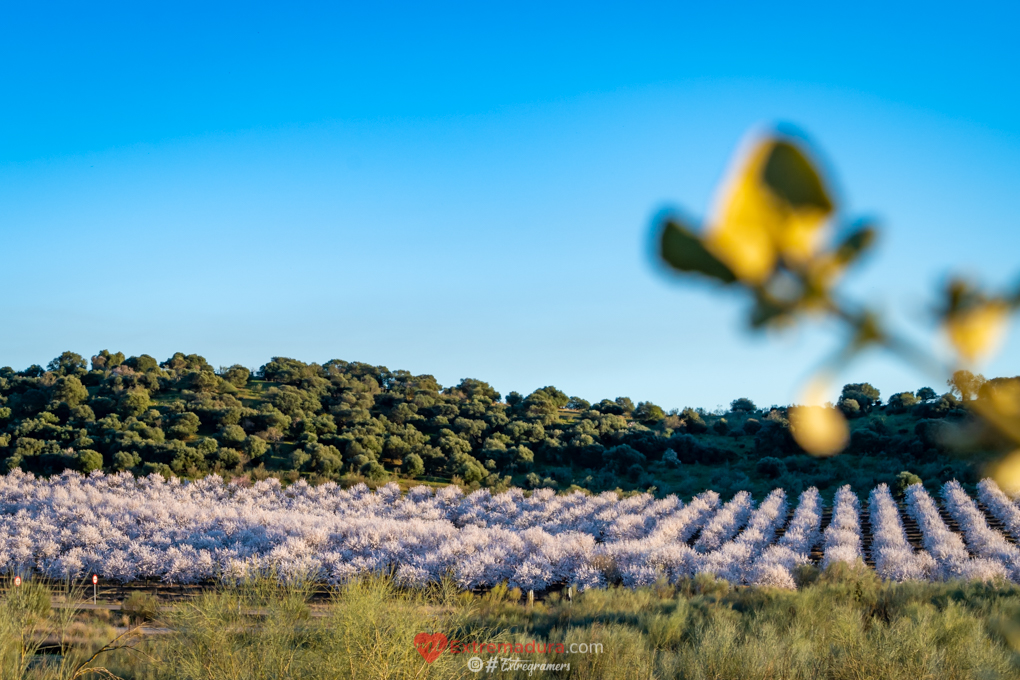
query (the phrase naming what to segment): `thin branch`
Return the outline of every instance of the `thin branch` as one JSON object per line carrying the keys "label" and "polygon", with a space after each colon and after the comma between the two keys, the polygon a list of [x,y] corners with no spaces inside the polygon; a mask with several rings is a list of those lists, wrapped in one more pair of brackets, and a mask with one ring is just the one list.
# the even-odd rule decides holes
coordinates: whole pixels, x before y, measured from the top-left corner
{"label": "thin branch", "polygon": [[[876,321],[872,342],[884,348],[933,377],[941,379],[952,371],[924,350],[910,342],[879,327]],[[985,404],[978,400],[972,400],[964,405],[995,430],[1016,444],[1020,444],[1020,424],[998,412],[993,406]],[[847,309],[845,302],[841,304],[830,299],[827,309],[858,333],[877,316],[864,311],[852,312]],[[844,352],[849,357],[856,352],[852,342]],[[839,355],[832,362],[838,361]]]}
{"label": "thin branch", "polygon": [[96,667],[92,668],[86,668],[79,672],[76,672],[71,679],[81,677],[89,673],[95,673],[103,675],[114,680],[124,680],[104,667]]}
{"label": "thin branch", "polygon": [[75,678],[80,676],[82,670],[95,660],[101,654],[118,649],[122,648],[126,645],[114,645],[120,640],[137,632],[143,626],[139,625],[126,631],[109,642],[96,652],[89,658],[76,667],[71,677]]}

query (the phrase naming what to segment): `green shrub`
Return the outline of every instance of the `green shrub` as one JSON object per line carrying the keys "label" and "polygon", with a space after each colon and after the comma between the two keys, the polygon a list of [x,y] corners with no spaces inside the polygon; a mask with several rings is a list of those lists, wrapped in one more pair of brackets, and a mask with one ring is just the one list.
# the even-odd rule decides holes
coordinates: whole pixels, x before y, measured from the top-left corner
{"label": "green shrub", "polygon": [[662,461],[667,467],[674,468],[680,467],[681,463],[676,452],[672,449],[667,449],[663,455]]}
{"label": "green shrub", "polygon": [[256,458],[265,454],[269,448],[267,442],[259,437],[250,435],[245,438],[243,447],[246,454],[251,458]]}
{"label": "green shrub", "polygon": [[220,433],[220,437],[223,443],[229,446],[236,446],[241,444],[246,440],[246,435],[243,429],[239,425],[233,424],[222,426]]}
{"label": "green shrub", "polygon": [[4,605],[8,613],[20,618],[33,618],[42,619],[50,615],[51,608],[51,594],[49,588],[35,580],[24,580],[20,586],[14,586],[13,579],[7,582],[8,592]]}
{"label": "green shrub", "polygon": [[404,456],[402,463],[402,470],[405,475],[413,479],[425,473],[424,464],[422,458],[416,454],[412,453]]}
{"label": "green shrub", "polygon": [[755,468],[757,473],[767,478],[772,479],[778,478],[787,472],[787,465],[781,460],[774,457],[765,457],[758,460]]}
{"label": "green shrub", "polygon": [[[439,632],[463,641],[602,645],[596,653],[563,655],[551,652],[520,655],[525,661],[572,664],[569,672],[541,676],[595,679],[638,678],[700,678],[778,680],[889,678],[896,680],[987,678],[1015,678],[1020,674],[996,621],[1012,619],[1020,609],[1020,587],[1006,583],[888,583],[864,567],[838,564],[823,572],[806,565],[798,573],[799,590],[735,587],[706,573],[671,586],[664,580],[636,590],[618,587],[583,591],[570,600],[555,591],[528,607],[521,592],[500,583],[482,596],[463,591],[449,578],[422,590],[402,589],[385,577],[364,577],[335,588],[310,606],[313,589],[306,581],[282,584],[273,575],[204,592],[193,599],[164,607],[159,614],[169,632],[149,638],[141,654],[124,650],[102,657],[103,665],[121,677],[160,680],[260,678],[330,679],[343,678],[481,678],[466,668],[471,654],[443,654],[427,665],[412,643],[416,634]],[[0,602],[0,678],[72,677],[40,664],[24,661],[23,644],[39,626],[39,612],[49,613],[51,626],[63,610],[12,604],[39,584],[26,583],[18,594],[8,590]],[[151,596],[132,592],[123,605],[135,621],[147,620]],[[525,671],[498,674],[515,680],[539,676]]]}
{"label": "green shrub", "polygon": [[380,481],[388,478],[389,474],[381,464],[375,461],[370,461],[364,465],[360,471],[362,475],[370,479]]}
{"label": "green shrub", "polygon": [[898,495],[901,495],[905,494],[907,488],[915,484],[922,484],[923,480],[917,475],[908,471],[904,471],[897,474],[895,489]]}
{"label": "green shrub", "polygon": [[153,620],[156,616],[159,610],[159,603],[157,597],[150,593],[146,593],[139,591],[134,591],[122,602],[121,611],[133,621],[139,623]]}
{"label": "green shrub", "polygon": [[127,470],[135,467],[141,464],[141,457],[135,453],[127,451],[119,451],[113,454],[113,465],[116,470]]}
{"label": "green shrub", "polygon": [[77,457],[78,468],[82,473],[87,474],[93,471],[102,469],[104,461],[102,456],[99,452],[92,450],[83,450],[78,452]]}
{"label": "green shrub", "polygon": [[241,453],[235,449],[229,448],[221,448],[216,452],[216,456],[219,462],[226,468],[234,468],[242,462],[243,458]]}

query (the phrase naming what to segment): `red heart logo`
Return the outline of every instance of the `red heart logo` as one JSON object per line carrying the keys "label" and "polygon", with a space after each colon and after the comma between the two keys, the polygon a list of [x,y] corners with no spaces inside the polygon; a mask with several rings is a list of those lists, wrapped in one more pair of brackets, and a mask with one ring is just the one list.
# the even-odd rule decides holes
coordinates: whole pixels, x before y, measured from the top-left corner
{"label": "red heart logo", "polygon": [[424,658],[427,663],[432,663],[438,658],[447,646],[448,640],[444,634],[440,633],[431,634],[419,633],[413,639],[416,648],[420,655]]}

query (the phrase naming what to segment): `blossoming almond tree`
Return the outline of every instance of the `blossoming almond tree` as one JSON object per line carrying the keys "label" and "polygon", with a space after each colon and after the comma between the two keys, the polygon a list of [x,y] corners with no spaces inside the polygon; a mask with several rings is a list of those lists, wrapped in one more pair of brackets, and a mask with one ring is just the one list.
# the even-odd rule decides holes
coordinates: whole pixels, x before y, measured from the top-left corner
{"label": "blossoming almond tree", "polygon": [[869,511],[872,529],[872,553],[878,574],[884,578],[897,581],[916,580],[927,580],[935,571],[937,566],[933,558],[925,551],[915,552],[909,542],[897,507],[887,485],[881,484],[871,491],[869,498]]}
{"label": "blossoming almond tree", "polygon": [[823,568],[838,561],[854,565],[862,556],[862,544],[859,517],[859,500],[847,484],[836,491],[834,499],[834,507],[832,519],[824,534]]}
{"label": "blossoming almond tree", "polygon": [[1020,581],[1020,549],[1008,542],[1002,534],[989,527],[985,516],[956,480],[952,480],[943,485],[942,494],[946,510],[960,526],[970,551],[980,557],[1003,563],[1014,581]]}
{"label": "blossoming almond tree", "polygon": [[[821,501],[816,488],[805,491],[782,538],[774,539],[787,517],[787,495],[781,488],[773,491],[756,507],[749,493],[741,491],[721,507],[718,494],[708,490],[686,503],[669,497],[568,494],[505,492],[464,494],[457,488],[416,487],[403,494],[395,484],[371,491],[364,484],[347,489],[329,483],[314,487],[300,481],[284,489],[274,478],[247,487],[212,476],[192,482],[96,472],[87,477],[71,471],[45,480],[16,470],[0,479],[0,570],[10,573],[79,577],[90,572],[115,580],[159,579],[173,583],[240,579],[253,574],[272,574],[281,579],[310,578],[336,584],[367,573],[391,573],[404,586],[421,587],[449,576],[464,589],[487,588],[503,582],[529,591],[572,584],[590,589],[617,582],[633,588],[664,578],[673,583],[698,573],[713,573],[734,582],[794,588],[791,569],[808,562],[808,553],[819,540]],[[891,579],[1017,576],[1015,549],[979,520],[976,507],[958,484],[946,486],[947,509],[958,516],[970,546],[945,527],[931,498],[919,486],[908,489],[908,505],[921,526],[929,555],[911,552],[887,487],[881,485],[870,494],[875,557],[880,576]],[[848,486],[837,491],[832,521],[824,533],[824,566],[836,561],[856,562],[861,555],[859,502]],[[978,487],[985,505],[1005,518],[1014,506],[990,480]]]}
{"label": "blossoming almond tree", "polygon": [[822,517],[821,498],[817,488],[811,487],[801,494],[797,509],[786,531],[777,543],[766,548],[753,566],[750,579],[753,584],[795,589],[796,585],[792,573],[793,568],[808,563],[810,550],[820,541],[820,525]]}
{"label": "blossoming almond tree", "polygon": [[919,483],[907,487],[907,505],[908,511],[918,524],[922,532],[924,546],[934,559],[937,565],[935,576],[944,580],[955,578],[990,580],[997,577],[1006,578],[1008,574],[1005,565],[995,559],[975,558],[970,557],[960,536],[948,528],[940,516],[933,500]]}

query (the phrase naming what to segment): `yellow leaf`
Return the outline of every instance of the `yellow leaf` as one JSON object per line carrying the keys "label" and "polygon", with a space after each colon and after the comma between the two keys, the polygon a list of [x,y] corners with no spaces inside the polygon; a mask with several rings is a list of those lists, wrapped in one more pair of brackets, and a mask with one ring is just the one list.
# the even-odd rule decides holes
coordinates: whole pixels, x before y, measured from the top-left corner
{"label": "yellow leaf", "polygon": [[804,155],[789,142],[770,138],[757,142],[746,155],[736,163],[721,193],[706,240],[707,247],[743,281],[757,285],[764,283],[773,272],[780,256],[790,265],[801,266],[811,259],[819,249],[824,221],[832,211],[832,205],[816,172]]}
{"label": "yellow leaf", "polygon": [[826,288],[844,273],[847,267],[852,264],[865,252],[870,248],[876,237],[876,232],[874,227],[867,223],[858,223],[852,232],[845,236],[841,243],[829,252],[823,252],[812,259],[808,268],[809,278],[821,288]]}
{"label": "yellow leaf", "polygon": [[790,408],[790,417],[791,431],[798,444],[807,452],[816,456],[830,456],[841,452],[847,445],[849,438],[849,428],[843,415],[838,409],[822,406],[798,406]]}
{"label": "yellow leaf", "polygon": [[843,413],[828,405],[822,406],[827,390],[831,384],[832,376],[826,373],[820,373],[812,378],[806,386],[800,400],[804,405],[792,407],[789,412],[791,432],[798,444],[807,452],[816,456],[831,456],[843,450],[849,439],[849,429]]}
{"label": "yellow leaf", "polygon": [[989,404],[998,417],[1008,419],[1020,419],[1020,382],[1015,378],[1004,382],[995,381],[987,385],[987,389],[980,392],[987,395]]}
{"label": "yellow leaf", "polygon": [[785,260],[796,265],[802,265],[810,260],[820,248],[822,232],[821,228],[828,214],[815,209],[804,209],[796,211],[790,211],[787,218],[774,235],[781,253]]}
{"label": "yellow leaf", "polygon": [[1011,452],[991,467],[991,476],[1003,491],[1012,496],[1020,494],[1020,449]]}
{"label": "yellow leaf", "polygon": [[775,227],[768,222],[776,220],[775,199],[763,188],[760,178],[769,147],[768,143],[761,143],[756,146],[731,174],[717,209],[717,213],[706,239],[707,246],[734,271],[740,279],[757,284],[763,283],[772,272],[776,264],[777,252],[771,235]]}
{"label": "yellow leaf", "polygon": [[968,407],[979,415],[989,424],[1014,441],[1020,443],[1020,380],[1015,378],[1006,380],[994,380],[986,383],[981,387],[978,398],[968,402]]}
{"label": "yellow leaf", "polygon": [[960,356],[966,360],[972,362],[995,352],[1004,338],[1008,317],[1008,307],[1003,301],[991,301],[950,313],[946,318],[945,324],[947,333],[952,344]]}

